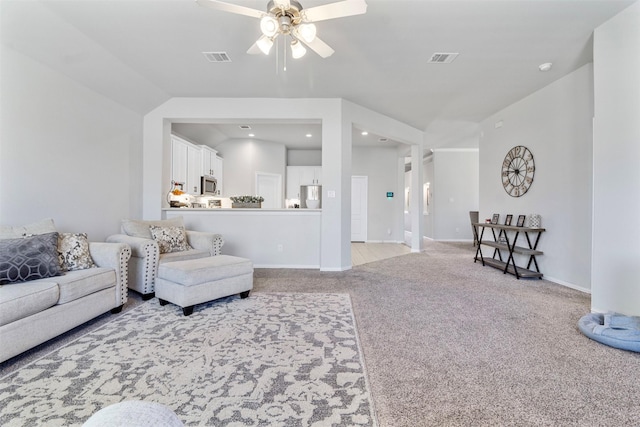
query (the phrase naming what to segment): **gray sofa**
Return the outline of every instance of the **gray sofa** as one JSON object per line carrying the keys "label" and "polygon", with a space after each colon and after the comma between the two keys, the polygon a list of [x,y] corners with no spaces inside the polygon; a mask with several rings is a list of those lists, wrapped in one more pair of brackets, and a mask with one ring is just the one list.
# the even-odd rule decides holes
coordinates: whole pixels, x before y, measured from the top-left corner
{"label": "gray sofa", "polygon": [[[97,242],[88,242],[88,248],[95,267],[65,272],[57,276],[0,285],[0,362],[4,361],[82,324],[110,310],[115,313],[120,311],[127,300],[127,264],[131,254],[130,248],[124,244]],[[14,239],[19,236],[45,234],[56,230],[52,220],[20,228],[0,227],[0,239]]]}
{"label": "gray sofa", "polygon": [[155,294],[155,286],[159,265],[163,263],[188,260],[220,255],[224,240],[220,234],[185,230],[187,243],[190,247],[185,250],[162,253],[157,241],[153,237],[150,231],[150,226],[163,227],[175,227],[184,229],[183,217],[177,217],[165,220],[123,220],[121,226],[121,234],[112,235],[107,238],[107,242],[125,243],[131,247],[132,255],[129,263],[128,288],[140,293],[145,300],[153,298]]}

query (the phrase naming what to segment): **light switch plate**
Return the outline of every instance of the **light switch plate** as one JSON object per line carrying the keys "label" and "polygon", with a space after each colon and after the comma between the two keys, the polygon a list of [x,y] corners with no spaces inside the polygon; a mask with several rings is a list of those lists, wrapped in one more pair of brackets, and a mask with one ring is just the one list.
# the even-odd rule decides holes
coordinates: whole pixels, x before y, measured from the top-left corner
{"label": "light switch plate", "polygon": [[333,190],[328,190],[327,193],[327,197],[331,198],[335,198],[336,196],[336,192]]}

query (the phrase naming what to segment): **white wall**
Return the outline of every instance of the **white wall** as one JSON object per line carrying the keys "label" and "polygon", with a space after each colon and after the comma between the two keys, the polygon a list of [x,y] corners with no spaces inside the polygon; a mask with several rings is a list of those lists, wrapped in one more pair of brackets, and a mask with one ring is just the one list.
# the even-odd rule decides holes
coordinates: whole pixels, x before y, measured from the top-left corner
{"label": "white wall", "polygon": [[[162,185],[169,173],[170,122],[203,122],[207,120],[244,119],[310,119],[322,121],[323,208],[321,218],[321,269],[327,271],[337,271],[351,268],[350,229],[352,126],[356,124],[367,127],[373,132],[387,135],[393,139],[422,147],[423,132],[388,117],[340,99],[289,99],[261,98],[243,99],[221,98],[172,98],[143,117],[143,215],[148,219],[160,218],[165,192]],[[416,215],[416,221],[421,229],[420,217]]]}
{"label": "white wall", "polygon": [[106,236],[118,232],[121,218],[141,216],[142,117],[41,64],[4,46],[1,52],[1,90],[0,203],[0,223],[7,225],[21,225],[51,216],[60,231],[87,232],[91,240],[103,240]]}
{"label": "white wall", "polygon": [[[593,104],[593,67],[588,64],[490,117],[481,123],[480,158],[480,220],[491,217],[492,213],[499,213],[501,224],[506,214],[514,215],[538,213],[542,218],[542,226],[548,230],[542,236],[538,248],[545,254],[536,258],[546,279],[578,289],[589,290],[591,286],[590,273],[591,256],[592,130]],[[515,198],[508,195],[503,188],[501,180],[501,165],[508,150],[517,145],[526,146],[533,153],[536,169],[533,183],[525,195]],[[502,122],[502,127],[496,127],[496,122]]]}
{"label": "white wall", "polygon": [[[424,162],[424,182],[429,184],[429,191],[430,195],[429,200],[429,204],[425,199],[424,206],[424,236],[433,239],[435,238],[434,223],[434,216],[435,208],[433,196],[434,186],[434,169],[433,156],[429,156]],[[476,192],[476,204],[478,196]]]}
{"label": "white wall", "polygon": [[[433,197],[433,209],[429,215],[433,215],[433,239],[441,241],[473,241],[472,230],[470,226],[469,211],[477,209],[479,202],[479,187],[478,183],[479,171],[479,160],[478,149],[471,148],[467,149],[440,148],[433,151],[433,179],[431,192]],[[422,188],[418,190],[422,193]]]}
{"label": "white wall", "polygon": [[[368,223],[367,237],[369,241],[403,242],[403,231],[398,228],[398,216],[401,211],[397,207],[397,201],[403,199],[403,189],[397,187],[397,152],[395,148],[380,148],[354,147],[352,154],[352,175],[368,177],[368,213],[367,217]],[[393,192],[395,196],[391,199],[387,199],[386,192]]]}
{"label": "white wall", "polygon": [[320,268],[321,212],[303,209],[275,210],[252,209],[240,210],[184,210],[168,210],[164,213],[167,218],[183,216],[185,227],[192,230],[219,233],[223,235],[225,242],[221,250],[223,254],[243,257],[252,260],[255,268]]}
{"label": "white wall", "polygon": [[279,174],[282,178],[282,194],[285,195],[284,184],[286,180],[286,149],[284,145],[276,143],[252,139],[245,140],[241,139],[230,139],[214,147],[224,160],[223,177],[225,196],[242,195],[256,195],[256,172]]}
{"label": "white wall", "polygon": [[322,166],[322,150],[311,150],[289,149],[287,152],[287,166]]}
{"label": "white wall", "polygon": [[640,169],[637,164],[640,157],[640,3],[637,2],[596,29],[594,37],[594,66],[595,112],[593,153],[594,161],[593,245],[592,280],[592,310],[600,312],[613,311],[640,317],[640,223],[638,219],[640,210]]}

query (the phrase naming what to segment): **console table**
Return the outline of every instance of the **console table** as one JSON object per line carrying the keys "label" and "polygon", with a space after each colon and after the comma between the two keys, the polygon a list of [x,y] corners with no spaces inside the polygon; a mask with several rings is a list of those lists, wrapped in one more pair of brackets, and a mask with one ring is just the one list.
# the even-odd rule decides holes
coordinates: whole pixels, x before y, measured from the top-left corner
{"label": "console table", "polygon": [[[483,266],[486,265],[499,269],[506,273],[514,274],[518,279],[523,278],[542,278],[543,274],[540,271],[536,259],[536,255],[543,255],[542,251],[537,250],[537,246],[542,232],[547,231],[543,228],[534,228],[503,225],[486,223],[474,223],[474,230],[478,243],[474,263],[480,260]],[[516,265],[514,254],[528,256],[528,263],[526,268],[522,267]],[[484,257],[482,251],[482,245],[494,248],[493,256],[489,258]],[[520,235],[525,235],[527,246],[517,246],[516,244]],[[484,234],[486,229],[490,229],[493,240],[484,240]],[[503,260],[503,251],[507,257],[506,261]],[[504,237],[504,244],[499,238]],[[531,269],[533,264],[535,270]]]}

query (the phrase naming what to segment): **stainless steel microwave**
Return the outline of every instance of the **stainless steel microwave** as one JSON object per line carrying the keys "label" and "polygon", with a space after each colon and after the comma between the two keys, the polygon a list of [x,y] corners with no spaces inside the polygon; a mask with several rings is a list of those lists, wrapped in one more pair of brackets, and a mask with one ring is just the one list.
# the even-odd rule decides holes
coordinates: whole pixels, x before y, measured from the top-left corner
{"label": "stainless steel microwave", "polygon": [[217,178],[210,176],[201,176],[201,195],[220,195],[217,185]]}

